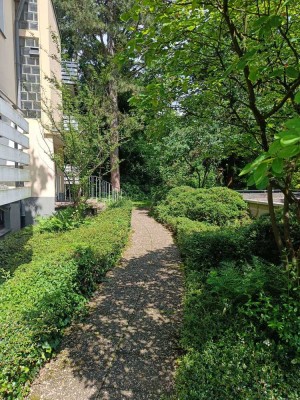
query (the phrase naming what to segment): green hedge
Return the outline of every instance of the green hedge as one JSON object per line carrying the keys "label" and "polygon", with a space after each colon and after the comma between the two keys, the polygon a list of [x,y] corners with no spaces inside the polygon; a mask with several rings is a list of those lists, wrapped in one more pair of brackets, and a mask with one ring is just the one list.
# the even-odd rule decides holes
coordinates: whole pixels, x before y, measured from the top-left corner
{"label": "green hedge", "polygon": [[[300,286],[293,286],[290,277],[280,264],[280,260],[272,233],[269,219],[265,217],[252,222],[242,206],[237,214],[239,199],[235,204],[235,196],[228,190],[216,189],[201,191],[201,196],[196,195],[195,188],[174,188],[158,205],[155,211],[156,217],[170,227],[176,235],[176,239],[185,263],[186,285],[184,304],[184,321],[181,342],[186,354],[181,360],[177,375],[177,398],[181,400],[204,400],[212,398],[219,400],[254,400],[258,399],[271,400],[295,400],[300,398],[300,311]],[[299,226],[293,226],[293,236],[300,239]],[[212,200],[216,192],[227,194],[215,201]],[[196,198],[201,200],[205,208],[195,202]]]}
{"label": "green hedge", "polygon": [[183,186],[171,189],[164,200],[159,203],[156,208],[156,215],[161,221],[173,217],[185,217],[195,221],[199,221],[214,224],[220,226],[230,225],[235,224],[239,225],[249,219],[247,205],[239,194],[232,190],[222,187],[218,187],[210,189],[195,189]]}
{"label": "green hedge", "polygon": [[187,283],[184,307],[184,326],[181,343],[186,353],[181,360],[177,375],[178,399],[183,400],[204,400],[211,398],[218,400],[290,399],[295,400],[300,398],[300,343],[299,339],[300,319],[299,312],[300,290],[290,294],[287,276],[280,266],[275,266],[255,257],[250,263],[241,263],[230,261],[224,262],[215,269],[205,273],[187,270]]}
{"label": "green hedge", "polygon": [[[25,257],[26,263],[19,265],[12,277],[5,282],[0,288],[0,397],[7,399],[14,399],[21,398],[30,380],[40,366],[58,346],[62,329],[69,323],[73,315],[81,309],[105,272],[116,263],[127,240],[130,224],[131,207],[128,203],[106,211],[80,227],[64,233],[38,233],[35,228],[29,228],[10,237],[5,241],[11,249],[15,247],[17,252],[16,261],[20,264],[20,255],[17,250],[17,246],[14,241],[23,238],[21,253],[25,250],[29,252]],[[13,262],[7,262],[11,267]]]}

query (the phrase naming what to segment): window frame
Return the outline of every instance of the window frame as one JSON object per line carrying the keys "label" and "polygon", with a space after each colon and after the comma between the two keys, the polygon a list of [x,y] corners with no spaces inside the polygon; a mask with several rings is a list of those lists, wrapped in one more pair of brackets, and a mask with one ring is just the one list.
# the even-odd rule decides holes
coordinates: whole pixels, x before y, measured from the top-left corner
{"label": "window frame", "polygon": [[4,37],[5,38],[6,38],[5,33],[5,26],[4,9],[4,0],[0,0],[0,32]]}

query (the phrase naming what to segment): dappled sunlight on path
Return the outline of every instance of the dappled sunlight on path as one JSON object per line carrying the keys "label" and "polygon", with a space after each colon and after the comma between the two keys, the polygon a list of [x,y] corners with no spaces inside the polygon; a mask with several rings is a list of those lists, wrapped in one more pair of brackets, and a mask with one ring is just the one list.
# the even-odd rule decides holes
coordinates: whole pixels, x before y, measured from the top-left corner
{"label": "dappled sunlight on path", "polygon": [[132,219],[133,233],[131,244],[125,253],[120,265],[109,273],[106,280],[95,295],[90,304],[89,314],[83,322],[75,324],[68,330],[61,351],[58,356],[44,367],[34,384],[29,398],[51,400],[85,400],[160,399],[162,394],[172,393],[175,362],[178,357],[178,338],[181,320],[182,276],[179,267],[180,261],[177,249],[173,242],[171,235],[167,230],[148,216],[146,210],[134,210]]}

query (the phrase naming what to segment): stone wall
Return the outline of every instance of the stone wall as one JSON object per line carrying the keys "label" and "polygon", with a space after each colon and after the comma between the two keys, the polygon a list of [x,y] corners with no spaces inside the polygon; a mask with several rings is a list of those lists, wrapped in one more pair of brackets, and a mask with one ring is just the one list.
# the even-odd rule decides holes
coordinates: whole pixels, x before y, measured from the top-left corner
{"label": "stone wall", "polygon": [[41,97],[40,74],[39,40],[36,38],[25,38],[21,37],[20,40],[21,64],[22,71],[21,88],[21,108],[27,118],[41,118]]}
{"label": "stone wall", "polygon": [[24,8],[20,21],[20,29],[23,29],[38,30],[38,15],[37,4],[37,0],[27,0],[24,6]]}

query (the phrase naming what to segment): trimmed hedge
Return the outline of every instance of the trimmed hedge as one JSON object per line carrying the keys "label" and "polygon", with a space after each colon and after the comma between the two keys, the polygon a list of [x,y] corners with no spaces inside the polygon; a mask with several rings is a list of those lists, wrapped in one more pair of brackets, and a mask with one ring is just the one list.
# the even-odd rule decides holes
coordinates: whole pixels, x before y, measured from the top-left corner
{"label": "trimmed hedge", "polygon": [[[38,233],[35,228],[28,229],[11,236],[5,242],[14,248],[14,240],[25,237],[21,252],[26,248],[31,255],[24,259],[28,262],[21,265],[15,270],[14,275],[0,287],[0,397],[7,399],[14,399],[21,398],[34,374],[42,364],[58,346],[62,330],[68,324],[75,313],[82,309],[88,298],[107,270],[116,263],[127,240],[130,226],[131,205],[127,203],[119,207],[111,208],[92,219],[90,223],[64,233]],[[20,263],[19,254],[15,259]]]}

